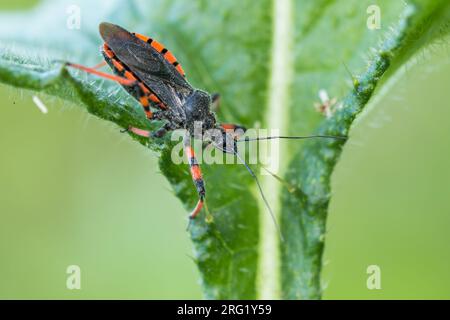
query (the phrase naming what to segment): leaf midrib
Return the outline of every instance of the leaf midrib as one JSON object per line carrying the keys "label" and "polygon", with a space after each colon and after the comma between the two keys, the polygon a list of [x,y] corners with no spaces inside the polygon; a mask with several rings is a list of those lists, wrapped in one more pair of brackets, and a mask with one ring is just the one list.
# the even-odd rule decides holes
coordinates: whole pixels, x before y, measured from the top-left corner
{"label": "leaf midrib", "polygon": [[[265,121],[270,134],[270,129],[277,129],[284,132],[288,132],[288,108],[289,90],[293,76],[293,61],[292,53],[293,33],[292,0],[273,0],[273,30],[271,46],[271,72],[269,82],[269,95],[266,108]],[[260,214],[260,236],[258,292],[260,299],[280,299],[281,278],[280,271],[280,235],[261,197],[258,197]],[[266,175],[261,177],[261,184],[275,215],[275,219],[278,221],[280,204],[280,183],[272,177]],[[283,148],[280,143],[278,158],[280,168],[282,170]]]}

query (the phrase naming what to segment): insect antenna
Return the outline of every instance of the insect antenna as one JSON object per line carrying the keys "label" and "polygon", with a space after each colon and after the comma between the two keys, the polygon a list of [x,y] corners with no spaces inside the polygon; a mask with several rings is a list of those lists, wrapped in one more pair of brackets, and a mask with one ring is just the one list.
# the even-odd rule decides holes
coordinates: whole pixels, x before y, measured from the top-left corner
{"label": "insect antenna", "polygon": [[[243,139],[235,140],[236,143],[241,142],[266,140],[281,139],[302,140],[306,139],[321,138],[329,139],[346,140],[348,136],[322,135],[313,135],[309,136],[276,136],[260,137],[252,138],[246,137]],[[270,214],[276,228],[282,241],[284,240],[281,230],[276,220],[274,213],[267,200],[265,196],[259,180],[256,175],[250,167],[245,161],[238,153],[237,150],[233,150],[234,155],[243,163],[247,170],[256,182],[260,194]],[[296,188],[291,185],[278,176],[269,171],[263,167],[266,171],[283,184],[291,193],[296,191]]]}
{"label": "insect antenna", "polygon": [[346,136],[323,135],[322,135],[313,135],[309,136],[278,136],[258,137],[253,138],[247,137],[243,139],[236,140],[236,142],[259,141],[264,140],[283,139],[300,140],[317,138],[332,139],[343,140],[347,140],[348,137]]}
{"label": "insect antenna", "polygon": [[279,182],[287,189],[289,193],[295,193],[293,192],[299,191],[299,189],[281,177],[276,174],[272,172],[264,166],[263,165],[259,165],[260,169],[261,168],[269,174],[275,179]]}
{"label": "insect antenna", "polygon": [[265,196],[258,178],[257,177],[253,171],[245,161],[238,153],[235,149],[233,152],[239,160],[243,163],[247,170],[253,178],[255,181],[259,190],[261,196],[270,214],[276,228],[279,234],[281,241],[284,241],[283,234],[282,236],[281,230],[277,222],[274,214]]}

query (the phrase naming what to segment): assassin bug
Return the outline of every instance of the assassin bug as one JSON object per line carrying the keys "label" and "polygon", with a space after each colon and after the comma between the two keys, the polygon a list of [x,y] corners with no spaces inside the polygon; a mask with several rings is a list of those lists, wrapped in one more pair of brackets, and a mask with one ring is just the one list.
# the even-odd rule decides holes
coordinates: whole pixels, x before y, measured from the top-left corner
{"label": "assassin bug", "polygon": [[[265,197],[257,177],[252,170],[237,152],[237,142],[257,140],[279,139],[304,139],[317,137],[326,138],[344,138],[332,136],[312,136],[292,137],[278,136],[239,140],[235,132],[238,128],[245,132],[246,128],[233,124],[220,124],[211,108],[220,99],[217,94],[211,94],[193,87],[186,81],[185,72],[173,54],[160,43],[153,39],[136,33],[131,33],[119,26],[104,22],[99,25],[100,34],[104,41],[102,52],[105,62],[93,68],[66,62],[66,65],[105,78],[116,81],[141,104],[149,120],[164,120],[165,124],[159,129],[153,132],[131,127],[127,129],[135,134],[145,137],[160,137],[169,131],[177,129],[186,129],[186,134],[183,142],[186,156],[189,162],[190,170],[199,198],[197,204],[189,216],[190,220],[195,218],[205,205],[205,185],[200,168],[191,145],[191,138],[202,138],[194,129],[195,122],[201,122],[201,135],[206,131],[212,129],[219,129],[219,138],[211,141],[212,145],[223,152],[234,154],[244,165],[255,180],[264,201],[273,218],[273,213]],[[104,73],[96,70],[105,64],[109,64],[115,75]]]}

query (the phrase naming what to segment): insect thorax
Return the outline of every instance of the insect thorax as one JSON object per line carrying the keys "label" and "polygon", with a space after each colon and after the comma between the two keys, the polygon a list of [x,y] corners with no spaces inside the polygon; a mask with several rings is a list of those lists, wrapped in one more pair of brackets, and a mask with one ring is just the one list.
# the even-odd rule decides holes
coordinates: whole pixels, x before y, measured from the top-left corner
{"label": "insect thorax", "polygon": [[186,113],[186,119],[185,128],[189,131],[192,136],[194,136],[200,132],[195,131],[197,125],[197,131],[199,123],[201,123],[202,132],[211,129],[215,128],[216,122],[214,113],[210,111],[211,99],[210,95],[206,92],[199,90],[195,90],[187,99],[184,105],[185,115]]}

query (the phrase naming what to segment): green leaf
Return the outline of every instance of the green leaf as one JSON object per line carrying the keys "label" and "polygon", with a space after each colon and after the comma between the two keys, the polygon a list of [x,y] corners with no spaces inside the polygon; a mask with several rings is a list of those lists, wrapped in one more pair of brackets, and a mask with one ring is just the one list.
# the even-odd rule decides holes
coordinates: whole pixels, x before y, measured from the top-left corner
{"label": "green leaf", "polygon": [[[252,128],[254,120],[262,119],[267,91],[268,64],[271,33],[270,1],[266,0],[255,7],[252,2],[243,2],[236,11],[236,2],[184,1],[154,1],[150,7],[146,1],[109,1],[104,3],[88,1],[48,1],[29,13],[13,15],[4,13],[1,17],[0,45],[2,49],[0,59],[0,81],[19,87],[54,95],[84,105],[90,113],[126,128],[130,125],[146,129],[153,128],[146,119],[141,107],[116,85],[76,71],[64,69],[56,60],[66,60],[87,65],[97,64],[101,59],[99,48],[102,42],[97,30],[100,21],[108,21],[124,26],[129,30],[152,36],[165,44],[181,61],[190,82],[195,86],[211,92],[220,92],[222,101],[219,117],[222,121],[239,123]],[[256,298],[256,279],[258,240],[258,206],[250,186],[252,182],[245,169],[236,165],[213,165],[203,168],[206,183],[207,201],[214,218],[214,222],[206,223],[202,215],[191,226],[191,234],[195,249],[195,260],[201,272],[204,290],[206,298]],[[189,211],[195,204],[197,197],[187,165],[175,165],[170,158],[172,143],[168,137],[157,141],[148,141],[132,136],[138,141],[160,154],[160,169],[172,184],[175,192]],[[81,15],[81,30],[66,28],[67,8],[74,3],[80,7]],[[253,19],[245,19],[250,12]]]}
{"label": "green leaf", "polygon": [[[278,0],[242,1],[152,1],[94,1],[80,0],[76,1],[46,1],[30,12],[0,14],[0,82],[58,97],[85,107],[89,113],[125,128],[133,126],[145,129],[157,128],[158,123],[149,123],[139,105],[115,84],[72,70],[65,69],[57,60],[66,60],[92,66],[102,60],[99,51],[101,40],[96,29],[101,21],[113,22],[133,31],[152,36],[165,44],[181,61],[189,80],[194,86],[208,91],[221,93],[222,103],[218,116],[221,121],[238,123],[250,128],[259,123],[264,127],[280,129],[282,133],[297,135],[314,133],[347,134],[353,121],[369,100],[378,84],[397,69],[416,51],[448,30],[440,29],[442,22],[448,21],[448,6],[445,1],[416,1],[409,6],[402,1],[376,1],[382,13],[382,30],[368,30],[366,8],[374,1],[359,0],[335,1]],[[216,299],[293,298],[321,298],[320,274],[327,210],[330,197],[329,179],[344,144],[339,141],[322,140],[301,145],[297,142],[280,142],[281,169],[288,167],[286,178],[295,189],[289,192],[271,176],[261,176],[263,187],[280,220],[285,241],[280,244],[277,232],[251,177],[242,165],[207,165],[202,167],[206,181],[207,201],[214,220],[206,222],[204,213],[194,221],[190,231],[195,251],[194,259],[200,271],[205,298]],[[176,195],[189,211],[195,204],[197,196],[186,164],[176,165],[171,160],[172,147],[177,143],[168,137],[149,141],[132,135],[133,139],[154,151],[160,157],[160,169],[172,185]],[[336,97],[343,107],[327,120],[313,109],[319,89],[326,89],[331,97]],[[68,9],[73,3],[81,9],[81,26],[80,30],[67,28]],[[363,57],[372,47],[377,47],[369,59]],[[352,79],[345,68],[353,74]]]}
{"label": "green leaf", "polygon": [[[294,108],[290,109],[290,117],[296,119],[302,115],[308,125],[317,127],[316,132],[320,134],[347,135],[355,118],[364,108],[374,93],[380,81],[384,82],[415,52],[436,37],[442,36],[448,32],[448,27],[443,28],[448,21],[450,7],[446,1],[416,1],[407,5],[400,2],[388,1],[376,1],[384,15],[382,22],[386,30],[379,44],[375,45],[369,30],[357,29],[360,17],[350,13],[355,11],[360,12],[372,4],[367,1],[347,1],[348,5],[344,8],[338,3],[330,3],[325,12],[334,12],[334,19],[323,18],[315,21],[316,26],[313,31],[309,30],[307,39],[296,42],[308,48],[296,63],[296,69],[299,75],[298,82],[294,84],[293,92],[305,92],[292,98]],[[327,211],[331,195],[330,184],[331,175],[342,151],[343,142],[327,140],[306,143],[291,159],[286,177],[290,184],[297,187],[297,192],[293,194],[283,190],[282,197],[283,206],[281,216],[282,229],[288,240],[282,247],[282,279],[283,297],[287,299],[319,299],[322,293],[320,275],[326,230]],[[318,123],[311,111],[296,107],[312,105],[315,93],[320,88],[326,88],[331,97],[337,97],[341,106],[331,118]],[[344,95],[339,92],[345,92],[345,70],[341,67],[343,61],[352,72],[352,87],[349,93]],[[320,36],[328,48],[317,54],[316,67],[309,58],[314,51],[320,52],[317,40]],[[304,124],[292,123],[290,133],[302,132]],[[360,58],[362,52],[368,52],[368,45],[374,46],[367,61]],[[339,30],[326,37],[327,31],[334,25],[339,25]],[[361,69],[361,62],[368,63],[364,72],[352,71]],[[309,46],[308,37],[313,43]],[[321,68],[319,62],[326,66]]]}

